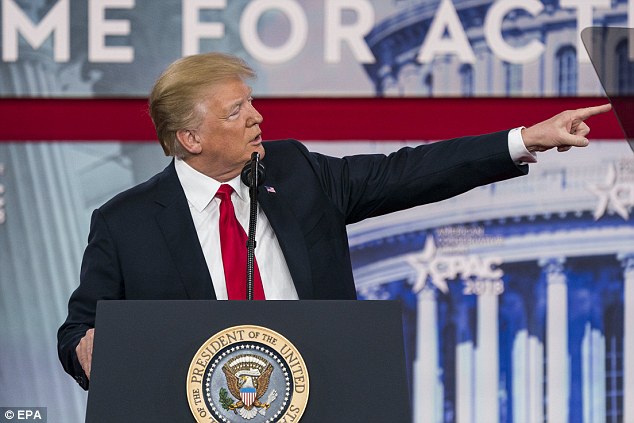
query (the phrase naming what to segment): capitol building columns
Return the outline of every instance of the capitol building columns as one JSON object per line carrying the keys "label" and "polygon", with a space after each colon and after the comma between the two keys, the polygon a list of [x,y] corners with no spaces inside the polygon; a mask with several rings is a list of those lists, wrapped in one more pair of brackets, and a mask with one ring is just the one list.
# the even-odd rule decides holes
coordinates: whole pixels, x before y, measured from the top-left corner
{"label": "capitol building columns", "polygon": [[[594,246],[607,253],[598,258],[589,258],[564,245],[567,256],[543,256],[537,259],[532,249],[527,256],[514,256],[515,261],[507,260],[503,279],[499,279],[501,289],[487,289],[498,286],[495,280],[462,275],[439,280],[427,273],[449,262],[443,254],[427,252],[419,270],[412,267],[410,254],[372,263],[356,272],[361,283],[359,293],[363,299],[390,299],[399,291],[415,295],[415,303],[404,311],[416,315],[415,358],[412,364],[413,412],[415,422],[429,422],[492,423],[512,420],[519,423],[580,421],[585,423],[634,421],[634,337],[627,336],[634,332],[634,252],[618,253],[614,248],[602,244],[604,240],[594,236]],[[612,245],[615,241],[611,235],[605,241]],[[470,287],[479,287],[473,293]]]}
{"label": "capitol building columns", "polygon": [[[481,422],[494,423],[500,420],[499,409],[499,365],[498,294],[493,290],[487,290],[477,297],[477,347],[470,341],[461,340],[456,346],[456,403],[455,407],[456,421],[468,423],[473,422]],[[414,422],[432,422],[443,421],[443,389],[442,374],[438,364],[440,351],[437,289],[430,284],[426,285],[417,295],[418,304],[417,323],[417,357],[414,363]]]}

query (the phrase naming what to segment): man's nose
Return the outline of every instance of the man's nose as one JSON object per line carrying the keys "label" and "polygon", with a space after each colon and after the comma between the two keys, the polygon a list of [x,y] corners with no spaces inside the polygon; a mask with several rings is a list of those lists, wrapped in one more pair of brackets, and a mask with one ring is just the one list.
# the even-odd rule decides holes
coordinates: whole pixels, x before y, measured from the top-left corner
{"label": "man's nose", "polygon": [[248,121],[248,125],[251,126],[258,124],[258,125],[262,123],[263,119],[263,117],[253,105],[251,103],[250,107],[251,107],[250,113],[251,115]]}

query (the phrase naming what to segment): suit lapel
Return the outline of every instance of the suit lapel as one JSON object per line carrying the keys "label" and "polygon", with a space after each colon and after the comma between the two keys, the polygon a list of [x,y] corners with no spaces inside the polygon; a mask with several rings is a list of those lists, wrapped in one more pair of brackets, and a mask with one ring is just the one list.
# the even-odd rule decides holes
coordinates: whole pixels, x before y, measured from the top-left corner
{"label": "suit lapel", "polygon": [[[190,299],[216,299],[213,286],[188,207],[186,198],[172,162],[163,172],[157,190],[156,203],[162,208],[156,216],[157,222],[162,232],[186,291]],[[290,206],[275,193],[267,191],[266,186],[260,186],[258,193],[258,201],[269,221],[277,237],[300,299],[313,299],[313,292],[309,259],[303,234],[296,218],[291,211]],[[275,186],[275,180],[268,180],[271,186]]]}
{"label": "suit lapel", "polygon": [[188,207],[186,198],[177,176],[173,161],[163,173],[161,180],[157,186],[159,187],[156,202],[162,209],[156,216],[157,222],[163,234],[182,282],[190,299],[216,299],[211,278],[200,245]]}
{"label": "suit lapel", "polygon": [[[258,192],[258,202],[268,219],[275,233],[285,258],[300,300],[313,298],[313,293],[309,259],[303,234],[296,218],[293,214],[289,205],[284,202],[274,190],[269,191],[266,186],[260,186]],[[275,187],[275,180],[267,179],[267,185]]]}

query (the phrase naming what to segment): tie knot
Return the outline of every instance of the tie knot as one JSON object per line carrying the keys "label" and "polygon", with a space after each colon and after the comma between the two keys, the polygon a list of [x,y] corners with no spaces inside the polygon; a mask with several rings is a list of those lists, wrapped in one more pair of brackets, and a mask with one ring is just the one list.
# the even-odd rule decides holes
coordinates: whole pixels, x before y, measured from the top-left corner
{"label": "tie knot", "polygon": [[219,188],[216,194],[216,196],[220,198],[222,202],[222,200],[230,199],[233,189],[229,184],[222,184]]}

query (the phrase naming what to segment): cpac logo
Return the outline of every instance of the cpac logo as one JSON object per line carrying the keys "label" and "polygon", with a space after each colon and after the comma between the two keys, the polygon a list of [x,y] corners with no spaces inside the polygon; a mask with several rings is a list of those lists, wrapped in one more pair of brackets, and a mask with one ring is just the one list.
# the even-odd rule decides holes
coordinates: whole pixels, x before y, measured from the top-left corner
{"label": "cpac logo", "polygon": [[634,161],[622,161],[619,165],[618,172],[614,163],[609,166],[605,182],[596,184],[588,184],[587,188],[598,197],[598,203],[593,216],[596,221],[603,216],[609,208],[625,220],[629,220],[630,212],[634,204]]}
{"label": "cpac logo", "polygon": [[444,256],[439,254],[433,236],[428,236],[423,251],[407,257],[407,261],[417,272],[417,277],[412,289],[417,293],[424,289],[428,281],[444,294],[449,294],[449,287],[447,281],[461,277],[464,283],[463,294],[468,295],[480,295],[488,291],[492,291],[497,295],[501,294],[504,289],[502,278],[504,273],[499,267],[503,262],[500,257],[482,257],[474,255],[452,255]]}

